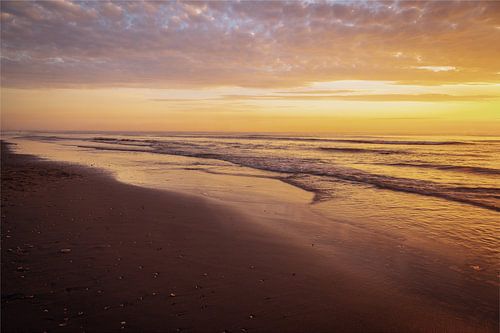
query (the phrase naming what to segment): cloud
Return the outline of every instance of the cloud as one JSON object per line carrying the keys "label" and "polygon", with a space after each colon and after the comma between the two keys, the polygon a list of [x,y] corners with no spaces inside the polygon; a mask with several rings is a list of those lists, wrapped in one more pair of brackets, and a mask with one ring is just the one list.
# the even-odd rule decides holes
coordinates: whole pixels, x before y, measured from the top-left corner
{"label": "cloud", "polygon": [[147,2],[103,1],[87,2],[61,0],[35,2],[3,1],[1,7],[2,87],[101,87],[105,86],[175,88],[231,86],[272,88],[302,86],[315,82],[342,80],[387,80],[407,84],[415,82],[434,84],[465,82],[498,82],[500,43],[500,2],[428,2],[424,1],[376,2],[163,2],[157,1]]}
{"label": "cloud", "polygon": [[154,101],[173,102],[185,102],[202,101],[239,100],[243,101],[260,100],[278,100],[282,101],[289,100],[328,101],[355,101],[378,102],[440,102],[463,101],[482,101],[500,98],[499,96],[493,95],[461,95],[439,94],[363,94],[341,95],[244,95],[233,94],[229,95],[224,95],[220,97],[206,98],[201,99],[179,98],[159,98],[153,99]]}
{"label": "cloud", "polygon": [[440,72],[453,71],[457,70],[456,67],[452,66],[417,66],[416,69],[426,70],[434,72]]}
{"label": "cloud", "polygon": [[356,92],[356,90],[344,89],[337,89],[333,90],[312,90],[292,91],[281,91],[276,93],[283,94],[296,94],[297,96],[304,95],[329,94],[334,94],[351,93]]}

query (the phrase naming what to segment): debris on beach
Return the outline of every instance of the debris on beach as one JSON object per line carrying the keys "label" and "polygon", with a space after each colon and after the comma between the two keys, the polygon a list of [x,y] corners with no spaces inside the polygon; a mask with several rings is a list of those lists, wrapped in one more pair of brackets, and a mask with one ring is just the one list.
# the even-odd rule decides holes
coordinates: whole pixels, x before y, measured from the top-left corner
{"label": "debris on beach", "polygon": [[70,318],[65,318],[63,319],[64,321],[60,323],[59,324],[58,326],[60,327],[64,327],[67,326],[69,319]]}

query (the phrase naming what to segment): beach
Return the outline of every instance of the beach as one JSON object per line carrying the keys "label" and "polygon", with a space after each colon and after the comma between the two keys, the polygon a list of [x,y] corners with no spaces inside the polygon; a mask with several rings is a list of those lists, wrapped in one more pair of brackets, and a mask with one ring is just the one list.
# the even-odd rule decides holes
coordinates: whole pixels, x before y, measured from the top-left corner
{"label": "beach", "polygon": [[1,28],[0,102],[1,184],[1,300],[0,329],[2,333],[106,332],[405,333],[497,333],[500,327],[500,97],[500,1],[164,1],[5,0],[0,4]]}
{"label": "beach", "polygon": [[[161,190],[143,188],[118,182],[101,169],[43,160],[28,155],[12,154],[5,144],[2,148],[2,332],[108,332],[112,331],[175,332],[277,332],[408,332],[415,331],[496,332],[495,314],[476,307],[450,306],[402,288],[394,288],[389,281],[379,280],[376,275],[367,275],[357,261],[352,267],[346,267],[340,245],[338,259],[331,251],[322,251],[313,244],[299,243],[294,237],[263,226],[235,209],[198,197]],[[360,233],[356,242],[370,240]]]}

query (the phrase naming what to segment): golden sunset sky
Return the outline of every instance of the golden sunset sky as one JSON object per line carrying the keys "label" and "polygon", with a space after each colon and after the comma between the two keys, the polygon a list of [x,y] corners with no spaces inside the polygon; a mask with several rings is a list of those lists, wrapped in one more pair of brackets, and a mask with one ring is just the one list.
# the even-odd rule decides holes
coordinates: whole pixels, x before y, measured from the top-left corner
{"label": "golden sunset sky", "polygon": [[3,130],[230,131],[419,134],[500,134],[500,2],[401,1],[253,2],[82,2],[61,0],[37,2],[1,1],[1,113]]}

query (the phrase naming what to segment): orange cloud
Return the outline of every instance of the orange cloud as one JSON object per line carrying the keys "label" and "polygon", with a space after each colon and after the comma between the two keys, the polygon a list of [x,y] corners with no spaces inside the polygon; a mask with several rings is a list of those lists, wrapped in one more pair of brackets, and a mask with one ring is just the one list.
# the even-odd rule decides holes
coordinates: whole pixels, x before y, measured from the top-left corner
{"label": "orange cloud", "polygon": [[312,100],[351,101],[366,101],[389,102],[440,102],[463,101],[477,101],[497,99],[500,98],[500,96],[490,95],[460,95],[438,94],[358,94],[352,95],[225,95],[221,97],[198,99],[161,98],[153,99],[156,101],[180,102],[205,101],[230,100]]}
{"label": "orange cloud", "polygon": [[342,80],[389,80],[405,84],[418,83],[426,85],[467,82],[498,82],[500,43],[500,3],[492,1],[457,2],[425,1],[375,2],[190,2],[85,2],[61,0],[32,2],[3,1],[1,6],[2,86],[28,88],[51,87],[202,87],[235,86],[267,88],[301,86],[314,82]]}

